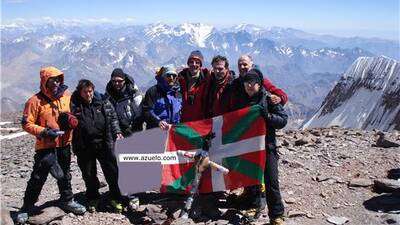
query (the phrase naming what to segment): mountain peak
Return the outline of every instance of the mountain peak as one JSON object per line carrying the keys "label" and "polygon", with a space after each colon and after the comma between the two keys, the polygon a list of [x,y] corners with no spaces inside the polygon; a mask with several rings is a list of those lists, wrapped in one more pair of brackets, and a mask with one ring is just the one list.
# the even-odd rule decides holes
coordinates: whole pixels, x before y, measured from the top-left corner
{"label": "mountain peak", "polygon": [[177,27],[176,34],[179,35],[188,34],[192,37],[192,41],[200,47],[205,47],[205,42],[206,40],[211,34],[214,29],[214,27],[212,26],[199,23],[184,23]]}
{"label": "mountain peak", "polygon": [[249,24],[243,23],[238,25],[237,25],[232,28],[233,30],[237,32],[238,31],[245,31],[251,33],[255,32],[259,32],[263,30],[264,29],[263,27],[252,24]]}
{"label": "mountain peak", "polygon": [[348,69],[334,88],[328,94],[317,113],[303,126],[304,128],[313,127],[325,127],[335,125],[349,128],[372,129],[374,128],[389,131],[395,129],[400,131],[400,62],[386,57],[359,57]]}

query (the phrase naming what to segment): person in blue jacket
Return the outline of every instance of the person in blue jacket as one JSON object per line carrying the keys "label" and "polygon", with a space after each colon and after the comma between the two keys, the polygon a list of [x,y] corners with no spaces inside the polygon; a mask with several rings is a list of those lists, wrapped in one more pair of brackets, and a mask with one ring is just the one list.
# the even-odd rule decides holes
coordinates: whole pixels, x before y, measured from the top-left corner
{"label": "person in blue jacket", "polygon": [[145,97],[142,103],[144,119],[145,119],[147,129],[158,127],[164,130],[168,130],[171,124],[176,124],[180,122],[181,111],[182,105],[182,99],[179,86],[177,82],[177,73],[175,69],[171,66],[163,66],[157,71],[155,79],[157,80],[157,84],[149,88],[146,92]]}

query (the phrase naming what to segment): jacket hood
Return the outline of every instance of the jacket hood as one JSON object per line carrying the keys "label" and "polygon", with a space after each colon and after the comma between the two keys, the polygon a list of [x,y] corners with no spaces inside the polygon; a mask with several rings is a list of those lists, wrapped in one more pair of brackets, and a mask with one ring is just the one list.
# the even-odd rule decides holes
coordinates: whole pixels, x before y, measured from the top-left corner
{"label": "jacket hood", "polygon": [[180,86],[178,82],[177,81],[171,86],[166,82],[164,78],[160,76],[156,76],[155,78],[157,82],[157,87],[163,92],[169,94],[167,93],[171,93],[169,92],[175,93],[180,91]]}
{"label": "jacket hood", "polygon": [[41,82],[40,83],[40,89],[42,93],[43,93],[48,97],[52,98],[52,95],[46,87],[46,84],[49,78],[61,76],[60,89],[61,89],[63,93],[67,88],[64,84],[64,73],[55,67],[49,66],[51,67],[45,67],[40,70],[40,78]]}

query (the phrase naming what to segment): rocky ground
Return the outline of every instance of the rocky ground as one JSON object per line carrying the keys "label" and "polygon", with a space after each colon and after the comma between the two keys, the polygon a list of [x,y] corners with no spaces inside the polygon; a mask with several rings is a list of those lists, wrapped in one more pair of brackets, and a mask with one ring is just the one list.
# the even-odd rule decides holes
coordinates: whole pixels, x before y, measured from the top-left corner
{"label": "rocky ground", "polygon": [[[312,225],[333,224],[355,224],[359,225],[376,224],[400,224],[400,180],[388,179],[388,171],[395,169],[400,169],[400,147],[383,148],[375,146],[378,137],[376,131],[367,131],[332,128],[297,131],[289,130],[281,132],[278,136],[280,145],[280,172],[281,190],[283,195],[287,217],[285,223],[289,225],[302,224]],[[176,219],[177,213],[168,216],[165,209],[165,205],[146,203],[139,208],[138,212],[118,214],[110,212],[105,208],[102,212],[90,213],[80,216],[66,213],[58,208],[53,200],[58,199],[58,191],[55,179],[49,176],[38,202],[42,213],[31,218],[29,222],[33,224],[127,224],[193,224],[191,220]],[[1,200],[2,224],[12,224],[12,218],[21,205],[24,192],[33,164],[33,154],[34,138],[28,134],[17,138],[1,140]],[[72,187],[78,201],[84,201],[84,185],[74,156],[72,163]],[[221,208],[223,216],[220,220],[200,222],[204,224],[240,224],[241,212],[231,209]],[[18,127],[17,119],[7,115],[1,120],[16,122],[0,126],[3,128]],[[400,143],[400,136],[399,132],[385,133],[385,139]],[[266,210],[262,217],[253,224],[269,224]],[[1,129],[2,136],[22,131]],[[107,190],[107,185],[100,189],[104,194]],[[100,179],[104,182],[104,177],[99,169]],[[390,178],[396,178],[395,174],[391,174]]]}

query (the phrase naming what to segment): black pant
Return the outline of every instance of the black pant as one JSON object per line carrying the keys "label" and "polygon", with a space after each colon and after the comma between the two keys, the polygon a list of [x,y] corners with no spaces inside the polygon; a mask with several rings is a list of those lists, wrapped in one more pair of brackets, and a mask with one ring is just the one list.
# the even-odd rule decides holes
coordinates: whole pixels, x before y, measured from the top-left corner
{"label": "black pant", "polygon": [[76,152],[78,165],[82,173],[82,176],[85,183],[86,189],[86,196],[88,200],[93,200],[99,198],[99,181],[97,177],[97,169],[96,160],[100,161],[99,162],[109,187],[110,195],[111,198],[117,200],[121,200],[121,193],[118,184],[118,168],[116,158],[112,150],[106,147],[106,144],[98,143],[89,145],[91,149],[81,149]]}
{"label": "black pant", "polygon": [[[72,199],[73,195],[71,185],[71,176],[70,169],[71,155],[70,146],[55,148],[38,150],[34,156],[34,164],[32,173],[27,185],[25,193],[24,200],[23,208],[32,207],[37,201],[43,186],[47,178],[51,168],[50,164],[54,163],[58,163],[62,171],[62,175],[57,180],[57,184],[59,189],[61,201],[68,201]],[[50,160],[56,160],[56,162]]]}
{"label": "black pant", "polygon": [[280,192],[278,176],[279,176],[278,171],[278,161],[279,157],[276,150],[272,150],[267,152],[266,165],[264,173],[264,177],[266,190],[266,198],[268,209],[268,214],[271,219],[284,215],[284,207],[281,196]]}

